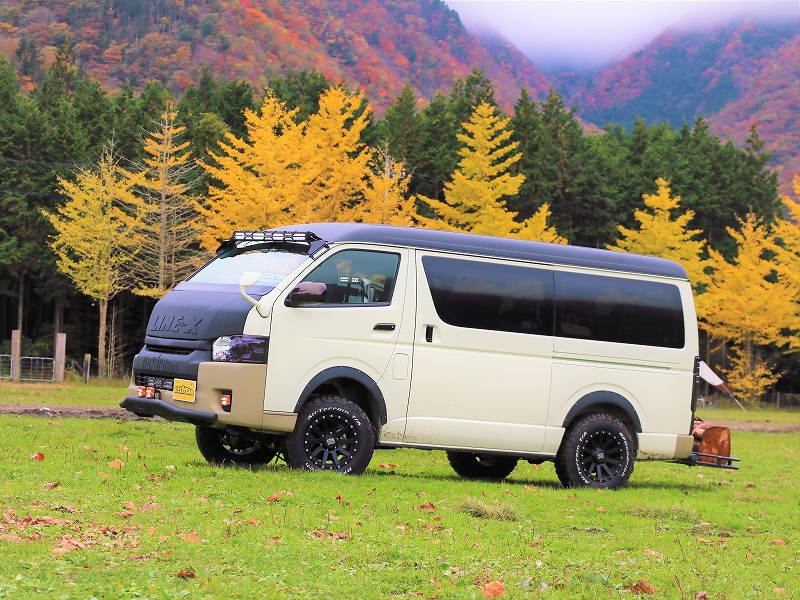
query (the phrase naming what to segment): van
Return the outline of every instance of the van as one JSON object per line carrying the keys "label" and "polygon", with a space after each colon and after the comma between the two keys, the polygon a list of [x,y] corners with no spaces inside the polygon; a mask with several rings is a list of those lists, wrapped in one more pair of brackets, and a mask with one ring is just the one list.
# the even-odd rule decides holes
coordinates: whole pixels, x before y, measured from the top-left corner
{"label": "van", "polygon": [[686,461],[692,453],[698,346],[696,316],[690,283],[682,266],[666,259],[595,249],[450,232],[368,224],[317,223],[257,231],[238,231],[220,246],[215,257],[159,300],[151,314],[143,348],[134,359],[131,385],[121,406],[140,416],[154,416],[195,425],[198,449],[210,463],[264,464],[281,454],[291,467],[359,474],[367,468],[375,448],[444,449],[455,472],[464,477],[503,479],[522,461],[552,461],[563,485],[619,488],[628,481],[636,460]]}

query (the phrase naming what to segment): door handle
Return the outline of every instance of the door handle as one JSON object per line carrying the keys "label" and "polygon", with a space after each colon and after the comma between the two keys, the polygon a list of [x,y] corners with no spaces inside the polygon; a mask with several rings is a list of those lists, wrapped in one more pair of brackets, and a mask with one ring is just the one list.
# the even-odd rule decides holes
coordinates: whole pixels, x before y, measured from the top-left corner
{"label": "door handle", "polygon": [[374,330],[393,331],[396,329],[396,325],[393,323],[377,323],[373,328]]}
{"label": "door handle", "polygon": [[426,328],[425,338],[427,343],[432,343],[433,339],[433,334],[434,326],[432,325],[427,325]]}

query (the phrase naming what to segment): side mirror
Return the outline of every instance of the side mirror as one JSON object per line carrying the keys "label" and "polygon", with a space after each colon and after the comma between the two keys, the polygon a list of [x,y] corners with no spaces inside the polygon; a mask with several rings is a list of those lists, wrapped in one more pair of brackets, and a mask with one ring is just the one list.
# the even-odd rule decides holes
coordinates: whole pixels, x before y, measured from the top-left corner
{"label": "side mirror", "polygon": [[254,298],[249,295],[245,290],[246,287],[250,287],[258,283],[262,273],[250,272],[244,272],[240,278],[239,285],[240,294],[244,299],[255,307],[261,317],[265,318],[269,316],[270,309],[261,306],[261,304]]}
{"label": "side mirror", "polygon": [[248,271],[243,273],[240,279],[240,286],[244,287],[244,288],[253,286],[258,282],[261,276],[261,273],[251,272]]}
{"label": "side mirror", "polygon": [[306,281],[298,284],[290,293],[284,302],[285,306],[296,307],[308,304],[314,304],[325,303],[327,296],[327,286],[323,283]]}

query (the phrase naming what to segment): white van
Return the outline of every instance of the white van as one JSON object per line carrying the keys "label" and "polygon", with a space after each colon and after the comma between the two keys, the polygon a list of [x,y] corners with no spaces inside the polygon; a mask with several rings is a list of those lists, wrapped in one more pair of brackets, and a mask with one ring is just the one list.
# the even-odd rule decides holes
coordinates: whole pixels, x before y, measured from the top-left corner
{"label": "white van", "polygon": [[120,405],[134,413],[194,424],[200,453],[212,463],[264,464],[281,452],[291,467],[359,474],[367,468],[375,448],[444,449],[454,470],[464,477],[505,478],[521,459],[536,463],[552,459],[563,485],[615,488],[626,484],[636,460],[687,460],[692,453],[698,341],[692,290],[683,267],[669,260],[602,250],[448,232],[366,224],[324,223],[234,233],[213,259],[160,300],[152,312],[143,349],[135,358],[129,395]]}

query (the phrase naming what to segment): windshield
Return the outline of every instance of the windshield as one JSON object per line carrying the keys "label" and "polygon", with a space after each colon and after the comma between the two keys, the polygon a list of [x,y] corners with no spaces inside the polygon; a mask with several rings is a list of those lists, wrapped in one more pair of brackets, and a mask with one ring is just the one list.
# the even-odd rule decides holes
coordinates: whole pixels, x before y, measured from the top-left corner
{"label": "windshield", "polygon": [[255,249],[243,249],[237,250],[230,254],[217,257],[191,276],[188,281],[198,283],[231,284],[238,285],[241,277],[245,272],[252,272],[260,274],[256,285],[274,287],[308,258],[308,254],[291,252],[285,249],[269,248],[262,248]]}

